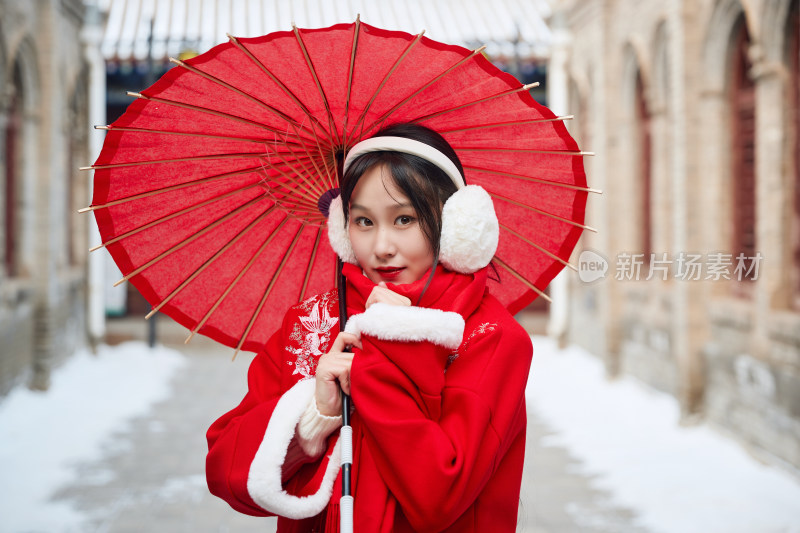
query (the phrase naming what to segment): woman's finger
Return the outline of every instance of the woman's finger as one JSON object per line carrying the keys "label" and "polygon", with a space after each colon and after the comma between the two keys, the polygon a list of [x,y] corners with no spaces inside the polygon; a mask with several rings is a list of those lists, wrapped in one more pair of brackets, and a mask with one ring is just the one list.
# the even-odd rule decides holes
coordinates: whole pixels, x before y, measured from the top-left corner
{"label": "woman's finger", "polygon": [[346,332],[340,332],[337,336],[330,350],[332,352],[344,352],[347,345],[354,346],[360,348],[362,347],[361,343],[360,338],[353,334]]}

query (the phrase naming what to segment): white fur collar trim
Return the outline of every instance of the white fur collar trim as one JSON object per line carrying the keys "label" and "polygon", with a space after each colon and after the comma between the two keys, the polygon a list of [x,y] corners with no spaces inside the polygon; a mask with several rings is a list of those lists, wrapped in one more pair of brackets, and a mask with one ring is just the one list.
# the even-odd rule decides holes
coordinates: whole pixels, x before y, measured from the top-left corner
{"label": "white fur collar trim", "polygon": [[447,312],[435,309],[412,306],[399,306],[380,303],[372,304],[364,313],[351,316],[347,321],[345,330],[358,336],[363,333],[384,340],[411,342],[427,341],[454,350],[461,345],[465,323],[463,317],[455,312]]}
{"label": "white fur collar trim", "polygon": [[315,516],[323,510],[330,500],[335,480],[340,468],[340,443],[337,442],[329,459],[319,490],[313,495],[301,497],[288,494],[281,486],[282,468],[291,440],[294,436],[297,424],[314,394],[315,386],[315,379],[304,379],[283,394],[273,412],[261,444],[251,464],[247,485],[249,494],[258,505],[270,512],[292,519],[299,519]]}

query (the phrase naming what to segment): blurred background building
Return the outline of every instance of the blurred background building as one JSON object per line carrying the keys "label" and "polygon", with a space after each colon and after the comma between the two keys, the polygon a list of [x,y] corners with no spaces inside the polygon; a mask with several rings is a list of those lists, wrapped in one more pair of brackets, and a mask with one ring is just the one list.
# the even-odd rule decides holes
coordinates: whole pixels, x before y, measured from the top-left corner
{"label": "blurred background building", "polygon": [[35,388],[47,388],[50,367],[68,356],[85,341],[86,325],[88,218],[76,216],[76,212],[89,198],[89,181],[76,169],[90,157],[88,142],[88,73],[81,36],[85,18],[85,8],[81,0],[19,2],[3,0],[0,4],[0,155],[0,209],[3,215],[0,232],[0,394],[6,393],[13,384],[24,380]]}
{"label": "blurred background building", "polygon": [[569,325],[559,332],[564,340],[582,345],[604,359],[609,376],[626,372],[678,397],[686,422],[700,416],[782,461],[800,468],[800,78],[800,2],[796,0],[591,1],[565,0],[554,3],[550,24],[555,38],[549,71],[551,91],[555,77],[562,79],[570,113],[576,116],[571,128],[581,146],[598,153],[586,162],[591,185],[605,191],[601,201],[589,202],[588,225],[601,229],[598,234],[584,233],[582,248],[594,251],[609,264],[603,281],[584,283],[570,276]]}
{"label": "blurred background building", "polygon": [[369,24],[407,31],[472,48],[484,45],[490,59],[525,82],[543,82],[533,95],[560,115],[576,115],[570,126],[581,147],[598,154],[585,160],[590,186],[605,192],[591,197],[586,222],[600,231],[585,234],[573,258],[581,274],[599,264],[608,270],[594,282],[567,270],[550,287],[549,332],[565,343],[579,343],[604,360],[609,376],[629,373],[679,398],[686,422],[709,420],[791,469],[800,468],[800,82],[800,0],[506,0],[494,2],[471,0],[303,0],[0,0],[0,207],[0,397],[18,382],[46,389],[51,368],[83,344],[103,341],[106,314],[144,314],[147,304],[136,294],[110,285],[116,278],[105,251],[86,252],[99,241],[90,215],[76,212],[90,203],[91,173],[76,170],[96,159],[104,138],[90,125],[112,123],[131,101],[125,92],[142,90],[169,68],[168,57],[188,57],[226,40],[225,33],[249,37],[291,27],[320,27],[360,18]]}

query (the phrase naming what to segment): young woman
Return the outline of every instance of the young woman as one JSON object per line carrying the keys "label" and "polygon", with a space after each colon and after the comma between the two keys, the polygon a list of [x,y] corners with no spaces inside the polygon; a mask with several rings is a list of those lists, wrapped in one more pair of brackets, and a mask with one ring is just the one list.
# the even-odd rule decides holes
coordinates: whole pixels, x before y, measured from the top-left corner
{"label": "young woman", "polygon": [[340,196],[331,202],[328,222],[331,245],[344,262],[348,317],[344,333],[338,330],[338,303],[336,290],[311,298],[288,311],[281,328],[251,364],[248,377],[249,391],[240,405],[216,421],[208,431],[207,477],[210,490],[241,512],[258,516],[278,515],[278,532],[339,531],[338,502],[341,491],[338,429],[341,425],[340,387],[352,396],[354,525],[357,532],[456,531],[515,531],[524,454],[526,419],[524,392],[532,354],[531,339],[487,289],[487,268],[497,246],[498,226],[489,196],[478,186],[465,186],[462,167],[455,152],[440,135],[419,125],[392,125],[353,147],[346,158]]}

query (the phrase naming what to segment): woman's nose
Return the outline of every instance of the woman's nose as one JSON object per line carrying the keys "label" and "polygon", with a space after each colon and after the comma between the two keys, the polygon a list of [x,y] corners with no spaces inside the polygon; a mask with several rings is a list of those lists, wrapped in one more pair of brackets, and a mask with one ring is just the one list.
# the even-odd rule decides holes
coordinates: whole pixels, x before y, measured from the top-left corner
{"label": "woman's nose", "polygon": [[386,229],[379,229],[376,236],[374,252],[377,257],[390,257],[396,255],[396,248],[393,242],[392,236],[390,231]]}

